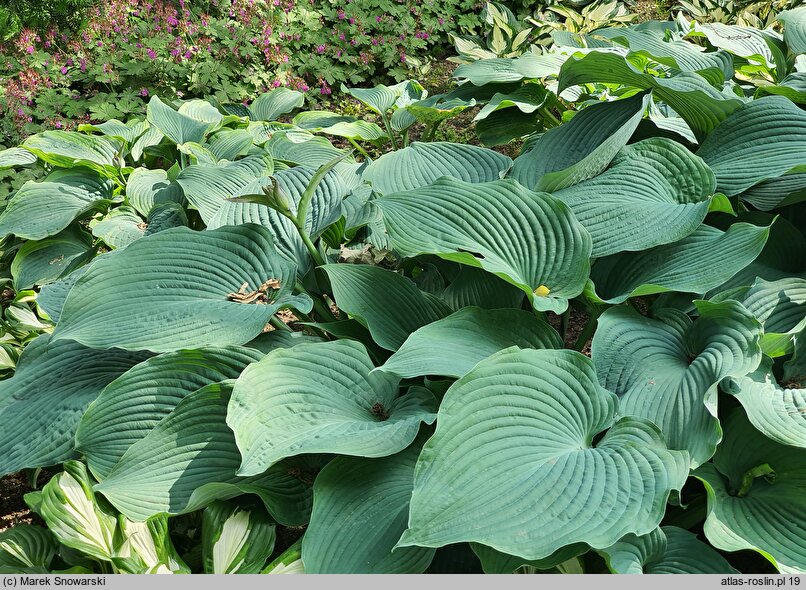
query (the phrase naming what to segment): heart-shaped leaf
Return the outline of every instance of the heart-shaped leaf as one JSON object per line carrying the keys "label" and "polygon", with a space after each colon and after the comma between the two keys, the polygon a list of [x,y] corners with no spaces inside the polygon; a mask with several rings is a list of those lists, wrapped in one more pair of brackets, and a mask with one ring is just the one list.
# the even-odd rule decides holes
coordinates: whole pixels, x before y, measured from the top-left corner
{"label": "heart-shaped leaf", "polygon": [[432,423],[436,402],[429,391],[419,387],[398,398],[397,380],[375,371],[363,345],[352,341],[341,340],[332,342],[299,345],[291,349],[274,351],[245,370],[236,382],[227,416],[227,423],[234,432],[243,460],[238,475],[259,474],[283,458],[306,453],[332,453],[366,457],[384,457],[400,451],[414,440],[421,422]]}
{"label": "heart-shaped leaf", "polygon": [[260,333],[278,309],[294,306],[307,314],[313,304],[307,295],[292,295],[297,270],[275,252],[270,232],[261,226],[244,225],[197,233],[185,227],[166,230],[138,240],[125,248],[96,259],[90,268],[76,283],[67,296],[54,337],[58,339],[72,339],[96,348],[116,347],[134,350],[146,349],[161,352],[206,345],[219,346],[246,343]]}
{"label": "heart-shaped leaf", "polygon": [[[437,547],[463,541],[478,542],[498,550],[530,560],[543,558],[568,545],[584,542],[594,547],[608,547],[627,533],[645,534],[658,526],[671,490],[680,490],[688,474],[688,453],[667,450],[657,427],[638,418],[623,418],[614,424],[618,398],[598,385],[592,361],[575,351],[521,350],[510,348],[485,359],[447,391],[440,407],[435,435],[425,444],[416,468],[408,528],[397,546]],[[604,437],[594,445],[593,437],[609,428]]]}
{"label": "heart-shaped leaf", "polygon": [[717,384],[725,377],[740,377],[755,369],[761,360],[760,340],[762,328],[752,315],[734,300],[716,304],[697,300],[698,319],[692,322],[685,314],[676,310],[665,310],[655,319],[642,316],[629,307],[613,307],[599,317],[599,326],[593,338],[592,353],[600,384],[620,396],[619,409],[620,415],[641,417],[651,421],[660,428],[670,448],[688,450],[694,466],[702,464],[713,455],[721,435],[716,413]]}
{"label": "heart-shaped leaf", "polygon": [[377,201],[396,250],[406,257],[432,253],[446,259],[481,268],[496,275],[524,291],[538,310],[561,313],[567,308],[568,300],[582,293],[590,268],[591,238],[567,206],[548,194],[531,192],[513,181],[500,181],[478,184],[445,178],[429,186],[403,193],[387,195]]}

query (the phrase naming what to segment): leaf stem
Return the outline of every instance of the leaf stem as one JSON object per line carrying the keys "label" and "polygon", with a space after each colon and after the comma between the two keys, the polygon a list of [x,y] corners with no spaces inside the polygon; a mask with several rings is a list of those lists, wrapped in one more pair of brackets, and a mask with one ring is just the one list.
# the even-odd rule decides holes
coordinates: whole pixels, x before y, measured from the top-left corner
{"label": "leaf stem", "polygon": [[[556,127],[562,124],[562,121],[553,114],[550,109],[544,106],[537,110],[544,121],[544,126],[551,128]],[[546,121],[550,122],[552,125],[545,125]]]}
{"label": "leaf stem", "polygon": [[399,145],[395,136],[393,132],[388,118],[385,112],[380,114],[383,123],[390,139],[394,150],[399,149]]}
{"label": "leaf stem", "polygon": [[596,328],[599,316],[602,312],[597,310],[591,314],[587,322],[574,345],[574,350],[581,352],[594,333]]}
{"label": "leaf stem", "polygon": [[365,159],[370,160],[372,159],[366,150],[363,149],[355,140],[351,138],[346,138]]}
{"label": "leaf stem", "polygon": [[280,319],[275,316],[272,316],[269,323],[278,330],[283,331],[291,331],[291,328],[280,320]]}
{"label": "leaf stem", "polygon": [[423,138],[423,141],[430,142],[434,141],[434,139],[437,129],[443,121],[439,120],[429,126]]}

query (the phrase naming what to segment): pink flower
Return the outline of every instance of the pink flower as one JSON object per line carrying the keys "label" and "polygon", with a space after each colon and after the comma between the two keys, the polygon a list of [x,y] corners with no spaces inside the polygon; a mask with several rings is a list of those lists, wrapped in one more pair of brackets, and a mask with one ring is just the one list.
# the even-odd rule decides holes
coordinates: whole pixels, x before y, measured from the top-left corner
{"label": "pink flower", "polygon": [[143,97],[147,97],[149,94],[149,92],[147,88],[141,88],[139,94],[139,95]]}
{"label": "pink flower", "polygon": [[56,129],[60,129],[62,128],[62,124],[61,121],[56,121],[55,123],[55,127]]}
{"label": "pink flower", "polygon": [[376,16],[375,19],[377,23],[380,23],[382,21],[382,17],[380,16]]}
{"label": "pink flower", "polygon": [[60,69],[60,72],[64,75],[65,73],[66,75],[68,70],[66,66],[62,66]]}
{"label": "pink flower", "polygon": [[153,49],[149,48],[146,53],[147,53],[147,55],[150,59],[154,59],[157,57],[156,54]]}
{"label": "pink flower", "polygon": [[28,54],[32,54],[35,50],[34,46],[30,45],[27,48],[26,46],[26,51]]}
{"label": "pink flower", "polygon": [[316,47],[316,51],[318,54],[322,54],[325,50],[326,46],[324,45],[320,45]]}

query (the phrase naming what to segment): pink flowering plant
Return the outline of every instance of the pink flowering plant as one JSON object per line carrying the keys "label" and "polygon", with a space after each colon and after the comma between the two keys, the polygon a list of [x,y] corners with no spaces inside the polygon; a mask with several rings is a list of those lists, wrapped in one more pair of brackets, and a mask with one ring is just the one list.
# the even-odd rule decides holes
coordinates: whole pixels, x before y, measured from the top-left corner
{"label": "pink flowering plant", "polygon": [[26,27],[0,45],[0,130],[7,146],[46,128],[74,129],[80,123],[114,118],[123,120],[142,113],[149,96],[156,94],[180,98],[213,97],[220,103],[241,102],[271,88],[284,87],[326,97],[343,82],[349,85],[403,80],[432,56],[449,50],[449,34],[474,21],[463,16],[465,22],[452,14],[475,15],[476,0],[426,1],[415,4],[401,0],[212,0],[205,2],[154,0],[114,0],[90,6],[79,30],[51,28],[36,30]]}

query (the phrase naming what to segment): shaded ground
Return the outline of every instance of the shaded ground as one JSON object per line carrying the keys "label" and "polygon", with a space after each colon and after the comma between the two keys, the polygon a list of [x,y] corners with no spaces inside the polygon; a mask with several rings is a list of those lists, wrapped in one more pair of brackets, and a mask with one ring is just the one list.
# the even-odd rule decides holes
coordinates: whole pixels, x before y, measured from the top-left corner
{"label": "shaded ground", "polygon": [[[26,477],[21,473],[0,477],[0,532],[20,524],[34,524],[45,525],[40,517],[30,511],[23,499],[24,495],[33,490],[28,484]],[[43,472],[38,479],[40,487],[49,479],[50,475]]]}

